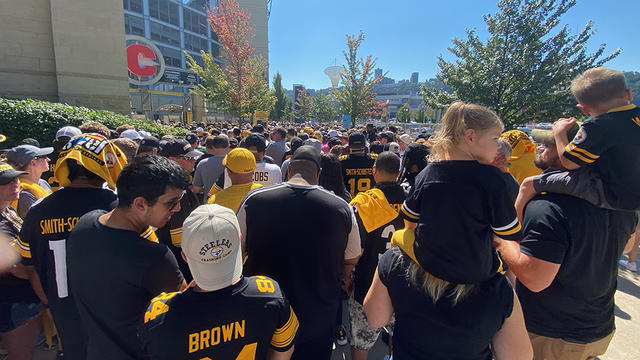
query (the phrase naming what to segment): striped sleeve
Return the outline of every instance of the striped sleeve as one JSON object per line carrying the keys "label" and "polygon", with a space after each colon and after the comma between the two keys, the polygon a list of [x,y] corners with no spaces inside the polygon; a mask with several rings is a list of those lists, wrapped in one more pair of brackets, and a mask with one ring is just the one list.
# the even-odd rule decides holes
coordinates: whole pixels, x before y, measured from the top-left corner
{"label": "striped sleeve", "polygon": [[581,166],[590,165],[597,161],[599,158],[601,153],[607,150],[609,141],[603,136],[602,131],[597,125],[588,121],[584,123],[575,136],[565,148],[562,155],[571,161]]}
{"label": "striped sleeve", "polygon": [[272,348],[277,351],[284,352],[291,348],[296,335],[299,328],[299,322],[296,315],[290,305],[288,308],[288,316],[284,324],[282,324],[275,330],[270,343]]}
{"label": "striped sleeve", "polygon": [[11,242],[11,243],[18,251],[23,258],[27,259],[31,259],[30,245],[27,243],[21,240],[20,236],[16,236]]}
{"label": "striped sleeve", "polygon": [[509,239],[512,237],[519,237],[513,240],[518,240],[521,236],[521,232],[522,228],[520,223],[516,217],[510,223],[504,226],[498,227],[492,227],[493,232],[498,236],[505,239]]}
{"label": "striped sleeve", "polygon": [[171,241],[174,246],[179,247],[181,246],[183,228],[179,226],[179,228],[170,229],[170,233]]}
{"label": "striped sleeve", "polygon": [[154,230],[150,225],[144,232],[140,234],[140,236],[152,242],[158,243],[159,242],[156,234]]}

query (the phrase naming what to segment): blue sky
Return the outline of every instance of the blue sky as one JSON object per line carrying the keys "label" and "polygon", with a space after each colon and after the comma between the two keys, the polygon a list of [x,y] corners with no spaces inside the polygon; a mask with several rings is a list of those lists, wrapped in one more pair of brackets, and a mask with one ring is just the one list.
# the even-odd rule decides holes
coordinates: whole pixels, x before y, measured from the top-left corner
{"label": "blue sky", "polygon": [[[378,58],[377,66],[389,72],[388,76],[397,80],[409,78],[412,72],[418,71],[420,82],[437,74],[437,57],[440,53],[448,59],[452,59],[447,49],[453,37],[465,37],[465,28],[475,28],[481,37],[487,34],[483,15],[497,11],[497,0],[397,0],[393,1],[373,0],[273,0],[269,24],[269,47],[270,75],[281,72],[284,88],[291,89],[294,83],[304,84],[308,88],[325,88],[330,86],[330,81],[323,71],[327,66],[344,63],[342,52],[346,47],[345,33],[356,34],[362,29],[366,37],[358,53],[363,56],[371,54]],[[613,2],[601,0],[578,0],[577,4],[567,12],[561,20],[561,24],[567,24],[573,34],[578,33],[590,19],[594,21],[596,31],[589,42],[589,48],[595,50],[602,42],[607,44],[606,54],[620,47],[623,53],[606,65],[619,70],[630,71],[640,71],[640,37],[636,27],[640,6],[640,0],[620,0]]]}

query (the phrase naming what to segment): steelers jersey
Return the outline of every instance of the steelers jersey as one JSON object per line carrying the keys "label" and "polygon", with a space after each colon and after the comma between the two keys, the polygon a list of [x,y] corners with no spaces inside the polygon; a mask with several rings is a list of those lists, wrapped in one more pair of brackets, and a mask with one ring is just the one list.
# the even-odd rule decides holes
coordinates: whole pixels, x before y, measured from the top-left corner
{"label": "steelers jersey", "polygon": [[340,156],[339,159],[341,164],[344,183],[352,198],[358,193],[361,192],[366,191],[374,187],[375,183],[373,176],[373,166],[377,155],[375,154],[361,153],[363,154],[352,154]]}
{"label": "steelers jersey", "polygon": [[158,360],[191,359],[265,359],[269,348],[282,352],[292,348],[299,325],[297,317],[284,296],[277,282],[264,276],[243,277],[238,283],[214,292],[197,292],[192,287],[183,292],[164,293],[152,300],[145,314],[139,333],[143,348],[150,358]]}

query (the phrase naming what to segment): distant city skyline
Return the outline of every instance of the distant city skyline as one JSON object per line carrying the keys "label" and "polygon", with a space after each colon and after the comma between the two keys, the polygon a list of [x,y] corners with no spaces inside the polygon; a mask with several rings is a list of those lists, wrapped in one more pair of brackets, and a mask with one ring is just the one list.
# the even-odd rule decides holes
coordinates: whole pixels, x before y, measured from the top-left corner
{"label": "distant city skyline", "polygon": [[[273,0],[269,25],[269,65],[270,83],[276,72],[281,72],[283,85],[286,89],[292,89],[292,84],[303,84],[306,88],[323,89],[331,86],[330,80],[323,72],[325,68],[335,64],[344,65],[344,57],[342,53],[346,48],[345,34],[355,35],[362,29],[366,37],[359,51],[360,56],[365,57],[370,54],[378,58],[377,67],[388,73],[388,77],[397,80],[410,80],[412,72],[418,72],[420,83],[436,76],[438,54],[450,61],[455,58],[447,51],[453,37],[466,38],[465,28],[475,28],[480,37],[485,39],[488,34],[483,19],[484,14],[497,12],[497,0],[452,0],[445,2],[415,1],[398,1],[391,4],[383,0],[355,1],[324,0],[317,1]],[[562,17],[560,25],[554,32],[558,31],[562,25],[566,25],[573,35],[577,34],[589,20],[594,20],[596,32],[588,43],[590,52],[596,51],[600,44],[607,43],[605,55],[621,47],[622,53],[606,65],[622,71],[640,71],[640,43],[636,39],[636,32],[630,31],[629,25],[635,23],[640,4],[638,0],[620,0],[613,6],[603,6],[602,0],[581,0]]]}

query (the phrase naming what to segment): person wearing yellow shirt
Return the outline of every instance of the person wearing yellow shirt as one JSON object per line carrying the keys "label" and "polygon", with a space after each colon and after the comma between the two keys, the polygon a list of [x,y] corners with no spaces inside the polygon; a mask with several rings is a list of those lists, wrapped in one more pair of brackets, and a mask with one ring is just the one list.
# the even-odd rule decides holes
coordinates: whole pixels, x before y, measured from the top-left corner
{"label": "person wearing yellow shirt", "polygon": [[225,167],[232,184],[233,185],[216,193],[209,198],[208,204],[217,204],[228,208],[237,213],[242,201],[248,192],[263,185],[254,182],[254,173],[256,165],[255,157],[252,152],[244,148],[237,148],[232,150],[227,154],[222,163]]}
{"label": "person wearing yellow shirt", "polygon": [[41,175],[45,172],[49,170],[49,160],[48,156],[55,150],[52,147],[40,148],[30,145],[20,145],[10,149],[6,153],[6,157],[9,164],[16,170],[26,172],[19,176],[20,186],[20,190],[19,199],[10,204],[17,212],[19,216],[23,219],[30,208],[36,201],[47,196],[52,193],[51,189],[46,180],[41,179]]}

